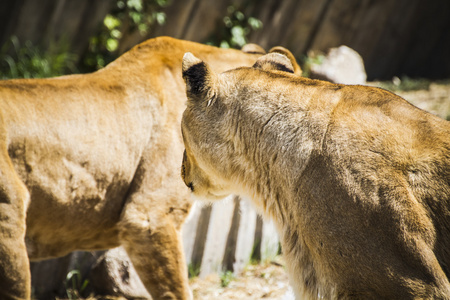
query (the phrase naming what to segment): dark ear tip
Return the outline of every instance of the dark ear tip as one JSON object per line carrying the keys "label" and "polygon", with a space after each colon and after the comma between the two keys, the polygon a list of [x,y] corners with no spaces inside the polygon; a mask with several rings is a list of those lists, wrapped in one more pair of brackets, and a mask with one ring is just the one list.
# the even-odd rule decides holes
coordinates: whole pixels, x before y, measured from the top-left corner
{"label": "dark ear tip", "polygon": [[182,63],[182,76],[186,83],[186,87],[187,91],[192,95],[199,95],[206,90],[210,75],[208,67],[205,62],[204,62],[188,52],[184,55]]}
{"label": "dark ear tip", "polygon": [[186,82],[187,90],[188,91],[193,94],[200,94],[205,88],[207,84],[208,78],[207,80],[208,72],[207,65],[203,62],[201,62],[191,66],[186,70],[184,70],[182,75]]}
{"label": "dark ear tip", "polygon": [[206,72],[207,68],[206,64],[202,61],[201,62],[189,66],[185,68],[183,66],[183,69],[182,73],[183,77],[202,76],[206,75],[207,71]]}

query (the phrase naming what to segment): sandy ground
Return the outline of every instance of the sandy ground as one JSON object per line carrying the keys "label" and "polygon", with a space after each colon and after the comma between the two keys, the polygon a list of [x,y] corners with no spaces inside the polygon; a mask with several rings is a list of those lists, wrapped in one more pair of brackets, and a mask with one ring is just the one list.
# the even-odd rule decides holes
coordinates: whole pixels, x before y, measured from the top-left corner
{"label": "sandy ground", "polygon": [[[289,300],[293,299],[292,293],[289,289],[289,285],[287,275],[284,269],[285,268],[281,257],[273,261],[255,265],[248,265],[241,274],[237,274],[235,277],[229,278],[223,274],[212,274],[204,278],[194,278],[190,280],[191,287],[193,291],[194,299],[198,300],[221,299],[266,299],[274,300],[276,299]],[[226,279],[230,279],[229,283]]]}

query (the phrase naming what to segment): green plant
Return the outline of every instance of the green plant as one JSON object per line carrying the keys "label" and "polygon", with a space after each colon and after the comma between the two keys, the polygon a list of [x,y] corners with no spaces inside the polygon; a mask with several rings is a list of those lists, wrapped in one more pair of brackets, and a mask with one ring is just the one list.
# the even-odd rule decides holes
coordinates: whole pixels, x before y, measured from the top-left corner
{"label": "green plant", "polygon": [[255,240],[253,244],[251,253],[250,257],[249,262],[251,265],[256,265],[260,263],[261,259],[261,239],[259,238],[255,238]]}
{"label": "green plant", "polygon": [[77,56],[68,51],[68,44],[62,40],[57,43],[51,43],[50,47],[45,52],[27,40],[22,46],[17,37],[12,36],[8,42],[4,44],[0,50],[0,79],[21,78],[38,78],[59,76],[68,73],[76,73],[77,71],[75,64],[77,60]]}
{"label": "green plant", "polygon": [[228,270],[229,271],[222,272],[220,273],[221,287],[227,287],[230,283],[231,281],[235,279],[235,274],[234,276],[233,272]]}
{"label": "green plant", "polygon": [[82,280],[81,274],[79,270],[72,270],[67,274],[65,282],[66,294],[67,292],[68,299],[80,299],[80,296],[86,288],[89,282],[88,280]]}
{"label": "green plant", "polygon": [[193,278],[198,276],[200,273],[200,265],[198,264],[192,264],[192,263],[188,265],[188,274],[189,278]]}
{"label": "green plant", "polygon": [[307,53],[309,54],[300,58],[300,61],[302,69],[302,76],[305,77],[309,77],[311,72],[311,66],[314,65],[320,65],[324,62],[325,57],[324,53],[320,52],[315,52],[311,51]]}
{"label": "green plant", "polygon": [[155,24],[163,25],[166,20],[166,14],[160,10],[169,4],[170,0],[116,0],[114,8],[105,18],[101,28],[96,36],[91,37],[88,51],[85,55],[83,63],[87,69],[91,70],[100,69],[110,62],[117,58],[121,41],[124,36],[129,36],[137,33],[143,36],[149,33],[151,27]]}
{"label": "green plant", "polygon": [[431,83],[431,81],[427,79],[421,78],[414,79],[407,76],[402,76],[401,78],[397,77],[393,77],[392,81],[381,82],[380,87],[394,92],[401,91],[425,90],[428,90]]}
{"label": "green plant", "polygon": [[237,6],[232,5],[227,8],[227,15],[222,19],[223,23],[218,32],[215,32],[213,36],[206,42],[209,44],[219,46],[223,48],[240,48],[248,42],[247,37],[251,32],[261,29],[263,25],[259,19],[253,17],[249,17],[244,14]]}

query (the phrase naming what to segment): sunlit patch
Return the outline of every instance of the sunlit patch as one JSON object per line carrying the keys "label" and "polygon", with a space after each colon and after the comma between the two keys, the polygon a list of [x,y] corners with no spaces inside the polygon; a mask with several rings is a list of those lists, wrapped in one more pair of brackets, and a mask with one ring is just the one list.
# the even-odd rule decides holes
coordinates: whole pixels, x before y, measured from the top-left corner
{"label": "sunlit patch", "polygon": [[209,202],[213,202],[211,201],[217,202],[215,201],[220,201],[230,196],[229,194],[221,195],[216,195],[209,192],[205,195],[200,195],[195,193],[191,193],[191,196],[194,201]]}

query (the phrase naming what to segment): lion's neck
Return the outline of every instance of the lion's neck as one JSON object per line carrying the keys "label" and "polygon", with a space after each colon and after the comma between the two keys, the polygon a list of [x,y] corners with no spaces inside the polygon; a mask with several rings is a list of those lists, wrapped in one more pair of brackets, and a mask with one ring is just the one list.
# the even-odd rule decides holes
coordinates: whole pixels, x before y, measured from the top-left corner
{"label": "lion's neck", "polygon": [[308,221],[299,215],[299,211],[306,211],[308,205],[303,202],[303,198],[311,198],[308,190],[310,173],[314,171],[317,158],[321,155],[323,139],[327,130],[329,121],[327,118],[328,112],[309,110],[281,99],[275,105],[260,99],[253,101],[246,99],[247,103],[258,103],[259,106],[242,104],[233,116],[234,123],[233,158],[237,184],[247,194],[266,216],[272,218],[277,226],[282,241],[283,251],[290,264],[289,268],[291,274],[301,274],[304,280],[296,279],[292,282],[311,282],[310,287],[300,286],[294,287],[298,293],[314,298],[319,293],[326,296],[326,291],[319,291],[317,287],[326,285],[323,281],[323,277],[318,269],[313,267],[311,254],[306,246],[301,230]]}
{"label": "lion's neck", "polygon": [[321,150],[323,137],[327,128],[328,120],[317,116],[318,112],[306,110],[297,103],[282,99],[282,94],[276,103],[265,99],[252,100],[246,99],[240,103],[240,107],[235,110],[230,118],[234,129],[233,146],[233,160],[236,165],[232,167],[237,171],[237,185],[242,184],[245,191],[253,198],[260,199],[257,204],[263,209],[265,213],[272,216],[279,221],[288,218],[291,206],[297,201],[299,184],[310,161],[311,157],[318,154]]}

